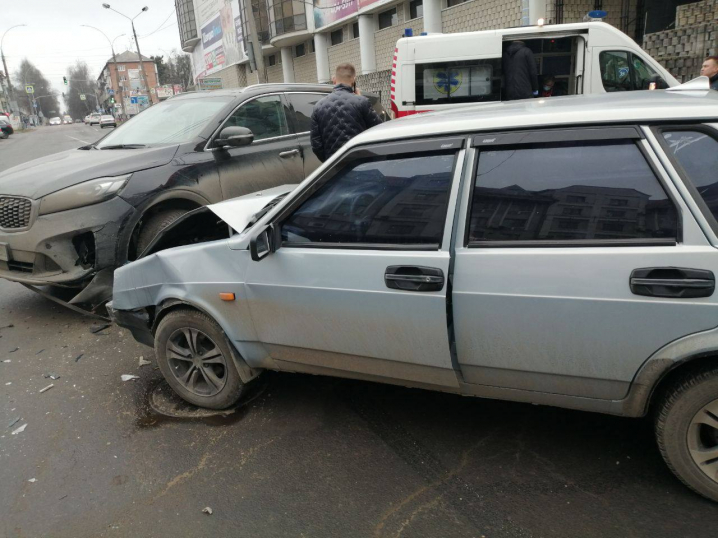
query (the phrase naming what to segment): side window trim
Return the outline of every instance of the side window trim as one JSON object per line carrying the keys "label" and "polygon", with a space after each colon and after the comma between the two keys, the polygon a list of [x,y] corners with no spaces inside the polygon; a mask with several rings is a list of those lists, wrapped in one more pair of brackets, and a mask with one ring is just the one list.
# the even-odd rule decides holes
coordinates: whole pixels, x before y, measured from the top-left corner
{"label": "side window trim", "polygon": [[650,127],[661,149],[670,163],[676,171],[683,185],[688,191],[693,201],[699,209],[716,237],[718,237],[718,222],[689,177],[687,173],[679,161],[674,156],[663,135],[664,131],[684,131],[701,132],[712,138],[718,142],[718,131],[710,126],[702,124],[678,124],[674,125],[658,125]]}
{"label": "side window trim", "polygon": [[297,127],[296,117],[295,116],[296,112],[293,103],[291,99],[291,95],[313,95],[319,96],[322,98],[330,94],[329,92],[323,93],[323,92],[301,91],[295,91],[291,92],[285,92],[285,96],[286,96],[289,107],[292,112],[291,124],[292,128],[293,134],[300,135],[306,134],[311,131],[299,131]]}
{"label": "side window trim", "polygon": [[[474,200],[473,195],[469,195],[468,204],[464,222],[464,228],[463,247],[468,248],[567,248],[661,246],[675,246],[682,241],[682,216],[679,204],[653,161],[649,156],[643,144],[644,137],[637,127],[630,127],[631,131],[635,130],[637,136],[609,136],[605,138],[567,138],[563,140],[542,140],[551,143],[566,141],[624,140],[632,140],[635,144],[663,190],[675,208],[677,216],[677,239],[668,238],[612,239],[560,240],[556,239],[475,241],[470,241],[472,211]],[[470,185],[475,185],[480,159],[481,151],[491,151],[495,146],[487,143],[483,148],[472,143],[476,149],[476,153],[469,181]],[[506,145],[513,146],[538,143],[536,139]],[[606,128],[610,135],[618,135],[622,128]],[[532,131],[540,135],[543,131]],[[573,130],[564,130],[565,134]],[[477,135],[481,137],[486,135]]]}
{"label": "side window trim", "polygon": [[[410,155],[416,153],[452,153],[456,154],[451,173],[452,182],[456,180],[456,171],[459,166],[458,157],[466,142],[466,137],[440,138],[423,139],[395,142],[388,141],[380,145],[375,144],[355,147],[351,150],[340,160],[309,184],[300,195],[295,198],[276,215],[270,224],[274,225],[274,241],[283,248],[332,248],[370,250],[439,250],[442,244],[384,244],[362,243],[311,243],[291,244],[283,243],[281,237],[281,225],[290,215],[318,190],[349,164],[353,161],[374,157],[386,157],[397,154]],[[447,205],[447,215],[449,211],[448,204],[452,202],[450,196]]]}
{"label": "side window trim", "polygon": [[584,141],[640,139],[644,138],[638,126],[623,126],[619,127],[588,127],[551,129],[527,131],[514,131],[481,133],[474,136],[472,140],[472,147],[493,147],[510,145],[512,146],[541,143],[550,143]]}

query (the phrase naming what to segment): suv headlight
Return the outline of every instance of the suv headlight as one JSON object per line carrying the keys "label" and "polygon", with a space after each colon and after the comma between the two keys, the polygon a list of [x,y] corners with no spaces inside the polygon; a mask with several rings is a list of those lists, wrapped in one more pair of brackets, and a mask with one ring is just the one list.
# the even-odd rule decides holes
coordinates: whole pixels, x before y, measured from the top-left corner
{"label": "suv headlight", "polygon": [[77,208],[95,204],[108,200],[116,196],[128,181],[132,174],[128,174],[120,176],[99,178],[81,183],[61,190],[43,197],[40,202],[39,214],[43,215]]}

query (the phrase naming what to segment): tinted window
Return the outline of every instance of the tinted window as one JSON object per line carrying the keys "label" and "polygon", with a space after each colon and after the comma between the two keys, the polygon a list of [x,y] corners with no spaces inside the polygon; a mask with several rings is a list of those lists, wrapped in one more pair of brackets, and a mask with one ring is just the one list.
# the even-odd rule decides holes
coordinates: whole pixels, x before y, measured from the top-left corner
{"label": "tinted window", "polygon": [[342,43],[343,41],[343,32],[341,28],[337,30],[330,33],[330,37],[331,45],[337,45]]}
{"label": "tinted window", "polygon": [[301,57],[305,55],[305,44],[300,44],[295,47],[295,56],[297,57]]}
{"label": "tinted window", "polygon": [[291,244],[314,243],[416,244],[438,246],[442,239],[455,154],[437,155],[430,155],[398,157],[384,160],[354,161],[340,171],[301,205],[282,225],[282,240]]}
{"label": "tinted window", "polygon": [[462,103],[500,100],[501,78],[500,59],[493,60],[477,60],[424,64],[416,64],[416,105],[435,104]]}
{"label": "tinted window", "polygon": [[326,95],[322,94],[305,94],[298,93],[294,94],[287,94],[294,111],[296,133],[300,133],[311,131],[311,117],[315,104]]}
{"label": "tinted window", "polygon": [[410,15],[410,19],[414,19],[418,18],[423,17],[423,0],[412,0],[409,5]]}
{"label": "tinted window", "polygon": [[271,95],[252,100],[244,104],[231,115],[224,127],[231,126],[246,127],[253,132],[255,141],[289,134],[285,113],[285,108],[278,95]]}
{"label": "tinted window", "polygon": [[715,218],[718,219],[718,142],[712,137],[703,132],[691,131],[665,131],[663,135],[670,152],[679,163]]}
{"label": "tinted window", "polygon": [[484,151],[480,153],[469,227],[469,241],[640,239],[661,238],[675,239],[677,235],[677,211],[635,144],[628,142],[592,143],[581,142]]}
{"label": "tinted window", "polygon": [[392,9],[379,13],[378,18],[379,30],[387,28],[398,24],[398,17],[396,8],[392,8]]}

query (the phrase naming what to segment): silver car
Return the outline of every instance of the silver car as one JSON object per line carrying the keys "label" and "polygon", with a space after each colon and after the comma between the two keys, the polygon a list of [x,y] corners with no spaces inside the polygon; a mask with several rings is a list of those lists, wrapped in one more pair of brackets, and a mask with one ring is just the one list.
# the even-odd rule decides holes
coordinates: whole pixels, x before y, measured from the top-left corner
{"label": "silver car", "polygon": [[714,288],[718,266],[718,94],[699,81],[666,91],[542,99],[416,116],[380,126],[358,136],[290,193],[288,187],[203,208],[160,234],[143,258],[115,271],[113,318],[154,349],[161,371],[178,395],[197,405],[222,409],[237,402],[247,384],[265,369],[348,377],[478,396],[635,417],[654,416],[659,449],[675,475],[697,492],[718,502],[718,297]]}

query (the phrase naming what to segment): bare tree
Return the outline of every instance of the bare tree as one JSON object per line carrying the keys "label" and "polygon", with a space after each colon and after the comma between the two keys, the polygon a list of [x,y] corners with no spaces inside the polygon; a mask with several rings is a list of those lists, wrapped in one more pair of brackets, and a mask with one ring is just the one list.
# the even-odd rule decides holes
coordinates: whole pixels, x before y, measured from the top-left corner
{"label": "bare tree", "polygon": [[[60,115],[60,109],[57,97],[57,92],[51,89],[50,83],[44,76],[40,70],[36,67],[26,58],[22,60],[19,68],[14,75],[15,80],[18,104],[23,112],[27,114],[34,114],[33,103],[33,95],[37,104],[37,112],[42,112],[45,117],[53,114]],[[34,94],[26,94],[25,89],[26,85],[33,85],[34,90]]]}
{"label": "bare tree", "polygon": [[[74,118],[82,118],[95,110],[96,101],[93,96],[97,96],[97,85],[95,79],[91,75],[89,68],[84,61],[78,60],[74,66],[71,66],[67,68],[68,88],[64,95],[65,102],[70,115]],[[85,94],[85,101],[80,97]]]}

